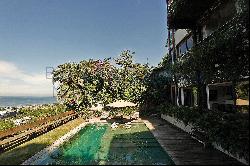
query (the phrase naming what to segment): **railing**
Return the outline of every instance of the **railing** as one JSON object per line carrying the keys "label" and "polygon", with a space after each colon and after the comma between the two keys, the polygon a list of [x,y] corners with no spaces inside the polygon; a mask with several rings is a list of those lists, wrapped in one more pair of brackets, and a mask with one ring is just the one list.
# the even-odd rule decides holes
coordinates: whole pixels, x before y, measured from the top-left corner
{"label": "railing", "polygon": [[[248,31],[247,27],[248,25],[248,15],[245,14],[241,14],[234,17],[221,26],[216,30],[213,32],[208,36],[201,41],[199,41],[195,47],[198,48],[208,48],[206,47],[209,43],[210,42],[216,40],[222,40],[218,38],[218,35],[223,35],[221,34],[227,35],[227,40],[233,40],[235,34],[240,34],[243,36],[247,37]],[[189,50],[186,52],[181,54],[178,58],[180,58],[177,60],[182,60],[183,57],[187,56],[190,50]],[[245,25],[245,26],[243,25],[244,23]],[[194,46],[193,47],[194,49]]]}
{"label": "railing", "polygon": [[195,80],[196,76],[194,75],[195,71],[200,70],[202,71],[202,79],[207,83],[230,81],[234,80],[238,81],[245,77],[249,75],[248,61],[249,39],[249,27],[248,14],[243,14],[236,15],[233,19],[232,19],[219,28],[206,38],[200,42],[195,46],[188,52],[178,59],[178,64],[180,69],[180,73],[185,75],[188,78],[192,78],[189,80]]}
{"label": "railing", "polygon": [[166,0],[169,7],[170,5],[171,7],[171,3],[172,4],[174,0]]}
{"label": "railing", "polygon": [[206,11],[212,7],[212,6],[218,2],[224,1],[228,1],[226,0],[173,0],[171,3],[169,0],[168,7],[168,25],[170,29],[178,29],[178,28],[182,29],[195,27],[197,21],[202,17],[205,12]]}
{"label": "railing", "polygon": [[0,132],[0,140],[7,138],[5,137],[13,136],[20,133],[28,130],[33,129],[37,127],[41,126],[52,121],[59,119],[63,117],[68,116],[75,113],[74,111],[70,111],[57,115],[40,119],[34,122],[22,125],[12,128],[5,130]]}
{"label": "railing", "polygon": [[[213,32],[208,36],[198,43],[197,46],[203,45],[214,39],[216,40],[216,36],[217,38],[218,34],[222,34],[226,35],[229,34],[228,37],[228,39],[232,38],[236,33],[246,34],[247,32],[247,28],[245,32],[244,29],[247,25],[248,16],[244,14],[241,14],[236,16],[221,26],[216,30]],[[243,25],[242,27],[242,24],[245,24],[245,26]]]}

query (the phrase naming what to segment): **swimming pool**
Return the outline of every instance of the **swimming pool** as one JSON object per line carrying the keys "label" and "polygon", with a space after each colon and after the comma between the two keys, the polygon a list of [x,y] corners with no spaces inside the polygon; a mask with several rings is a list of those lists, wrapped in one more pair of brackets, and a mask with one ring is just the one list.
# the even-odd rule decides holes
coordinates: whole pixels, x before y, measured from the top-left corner
{"label": "swimming pool", "polygon": [[109,123],[96,123],[87,125],[76,134],[68,141],[59,147],[56,151],[49,155],[49,158],[41,164],[58,165],[101,165],[105,164],[109,165],[116,164],[116,165],[120,164],[124,165],[125,164],[132,165],[130,164],[151,165],[173,165],[174,163],[168,154],[164,150],[149,130],[144,123],[140,123],[132,124],[132,127],[129,129],[124,128],[121,124],[117,129],[112,130]]}

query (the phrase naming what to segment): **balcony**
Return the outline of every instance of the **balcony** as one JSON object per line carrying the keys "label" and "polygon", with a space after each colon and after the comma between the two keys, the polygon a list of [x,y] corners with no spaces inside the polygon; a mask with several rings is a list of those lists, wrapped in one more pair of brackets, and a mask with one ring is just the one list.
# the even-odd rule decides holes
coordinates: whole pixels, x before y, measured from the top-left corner
{"label": "balcony", "polygon": [[[195,26],[197,21],[202,17],[205,12],[206,11],[212,7],[218,0],[169,0],[168,3],[168,27],[171,29],[190,29]],[[223,2],[228,0],[222,0],[219,2],[223,1]]]}
{"label": "balcony", "polygon": [[182,68],[183,68],[190,73],[197,70],[202,71],[203,75],[203,80],[207,83],[219,82],[237,80],[237,81],[241,80],[247,76],[249,76],[249,60],[248,56],[249,46],[249,14],[242,14],[236,16],[225,24],[220,27],[209,36],[199,43],[194,47],[184,56],[179,59]]}

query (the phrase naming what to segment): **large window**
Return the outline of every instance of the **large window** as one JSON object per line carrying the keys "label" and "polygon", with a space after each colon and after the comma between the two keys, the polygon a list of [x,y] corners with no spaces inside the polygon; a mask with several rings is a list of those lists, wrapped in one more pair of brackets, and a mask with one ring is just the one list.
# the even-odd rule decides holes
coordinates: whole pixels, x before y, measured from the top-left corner
{"label": "large window", "polygon": [[180,43],[177,47],[179,57],[180,56],[181,56],[191,49],[193,46],[193,41],[192,36],[189,36],[189,37],[185,39],[181,42]]}
{"label": "large window", "polygon": [[190,50],[193,46],[193,38],[190,36],[187,40],[187,49]]}

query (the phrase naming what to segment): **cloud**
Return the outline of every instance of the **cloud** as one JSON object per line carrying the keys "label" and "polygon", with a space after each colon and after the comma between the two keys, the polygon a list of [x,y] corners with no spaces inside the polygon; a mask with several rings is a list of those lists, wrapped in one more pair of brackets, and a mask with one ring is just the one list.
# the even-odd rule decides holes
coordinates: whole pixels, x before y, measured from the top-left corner
{"label": "cloud", "polygon": [[3,76],[15,73],[15,72],[19,72],[17,68],[14,64],[4,61],[0,61],[0,76]]}
{"label": "cloud", "polygon": [[46,79],[45,74],[46,73],[40,73],[30,74],[21,70],[13,63],[5,61],[0,61],[0,96],[51,96],[53,92],[52,84],[51,80]]}

